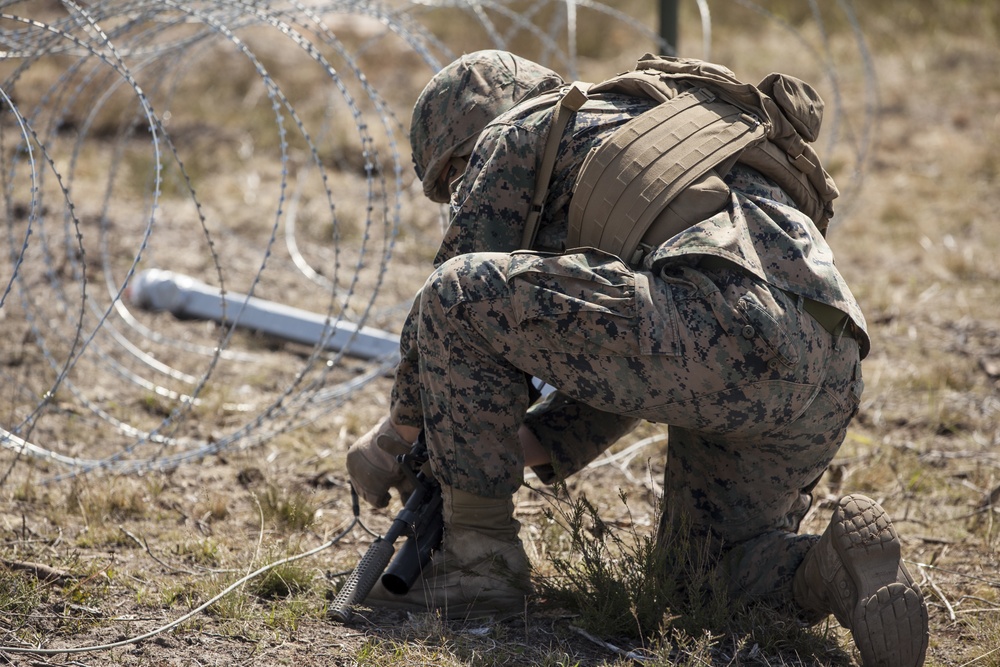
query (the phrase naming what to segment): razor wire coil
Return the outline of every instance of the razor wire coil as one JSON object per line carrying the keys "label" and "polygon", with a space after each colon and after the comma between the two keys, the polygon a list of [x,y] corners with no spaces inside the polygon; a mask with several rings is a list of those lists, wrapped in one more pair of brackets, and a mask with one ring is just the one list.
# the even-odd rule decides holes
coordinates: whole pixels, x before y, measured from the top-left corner
{"label": "razor wire coil", "polygon": [[[644,22],[619,8],[592,0],[386,1],[104,0],[83,5],[69,0],[0,1],[0,176],[7,222],[7,251],[0,263],[0,323],[8,342],[0,360],[4,398],[0,405],[0,445],[6,452],[3,480],[18,462],[31,458],[46,466],[47,482],[99,469],[124,473],[163,469],[233,448],[247,449],[315,421],[350,402],[362,388],[391,370],[393,359],[358,361],[323,346],[293,350],[254,338],[234,325],[251,297],[296,304],[326,316],[329,339],[339,323],[397,330],[408,307],[405,297],[385,287],[402,242],[434,247],[438,224],[413,225],[413,210],[431,210],[411,172],[404,119],[421,84],[463,49],[446,28],[460,24],[481,35],[477,48],[514,48],[528,42],[536,51],[527,55],[576,79],[587,60],[578,46],[578,33],[594,23],[619,26],[647,50],[672,51]],[[782,29],[822,75],[833,94],[827,149],[847,153],[852,163],[844,200],[861,184],[870,153],[878,95],[872,62],[850,1],[838,0],[836,10],[854,33],[853,63],[843,64],[829,44],[822,3],[807,2],[813,17],[808,35],[769,10],[765,1],[719,0],[749,9]],[[243,299],[221,326],[179,321],[167,314],[143,312],[129,299],[137,274],[152,267],[184,271]],[[842,87],[848,77],[862,81],[865,105],[860,113],[850,111]],[[712,32],[708,1],[697,0],[704,55],[708,59]],[[101,442],[99,449],[83,451],[83,440]],[[391,62],[406,62],[407,80]]]}

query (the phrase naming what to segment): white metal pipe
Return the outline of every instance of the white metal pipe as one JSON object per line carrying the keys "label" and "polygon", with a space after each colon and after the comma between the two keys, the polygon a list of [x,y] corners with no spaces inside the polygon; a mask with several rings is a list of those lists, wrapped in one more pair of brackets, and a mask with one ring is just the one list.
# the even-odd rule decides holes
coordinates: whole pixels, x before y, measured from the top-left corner
{"label": "white metal pipe", "polygon": [[294,342],[315,346],[325,339],[324,348],[366,359],[388,360],[399,355],[399,336],[379,329],[330,319],[323,315],[255,297],[231,293],[223,294],[219,289],[185,275],[158,269],[149,269],[135,275],[127,292],[127,298],[138,307],[155,312],[166,311],[177,317],[216,321],[249,329]]}

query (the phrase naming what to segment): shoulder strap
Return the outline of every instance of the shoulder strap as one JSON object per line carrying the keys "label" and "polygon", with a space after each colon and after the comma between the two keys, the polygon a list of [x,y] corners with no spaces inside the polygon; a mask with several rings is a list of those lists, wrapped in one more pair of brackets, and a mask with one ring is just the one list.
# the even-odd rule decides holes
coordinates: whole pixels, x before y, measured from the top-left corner
{"label": "shoulder strap", "polygon": [[553,169],[560,140],[571,116],[588,100],[585,92],[587,84],[575,81],[555,105],[541,164],[536,175],[536,183],[530,212],[527,217],[521,245],[521,249],[529,249],[533,246]]}

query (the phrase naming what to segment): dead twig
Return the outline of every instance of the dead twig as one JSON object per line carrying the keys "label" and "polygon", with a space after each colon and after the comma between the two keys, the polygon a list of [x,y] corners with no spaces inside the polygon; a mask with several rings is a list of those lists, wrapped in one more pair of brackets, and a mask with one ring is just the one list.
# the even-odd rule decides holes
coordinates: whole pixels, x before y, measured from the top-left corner
{"label": "dead twig", "polygon": [[596,637],[579,627],[574,625],[569,625],[568,627],[588,640],[597,645],[616,654],[641,663],[647,662],[649,658],[633,651],[629,651],[618,647],[610,643]]}
{"label": "dead twig", "polygon": [[936,565],[907,559],[903,559],[905,563],[910,564],[922,570],[928,570],[932,569],[944,573],[960,577],[966,579],[983,583],[994,588],[1000,588],[1000,582],[983,577],[978,576],[949,569],[942,568]]}
{"label": "dead twig", "polygon": [[997,647],[980,656],[977,657],[972,660],[960,665],[960,667],[967,667],[971,665],[1000,651],[1000,647]]}
{"label": "dead twig", "polygon": [[174,567],[163,561],[153,554],[145,538],[141,539],[120,525],[119,528],[123,533],[137,544],[142,547],[149,557],[157,563],[166,568],[173,573],[177,573],[190,575],[194,575],[197,573],[184,569]]}
{"label": "dead twig", "polygon": [[934,582],[932,578],[927,577],[927,581],[930,586],[942,601],[948,611],[949,619],[953,621],[957,620],[956,613],[954,609],[943,592],[938,585]]}
{"label": "dead twig", "polygon": [[48,583],[64,583],[77,580],[77,576],[69,572],[57,569],[41,563],[25,561],[16,561],[4,559],[0,561],[9,570],[16,571],[27,572],[40,581]]}

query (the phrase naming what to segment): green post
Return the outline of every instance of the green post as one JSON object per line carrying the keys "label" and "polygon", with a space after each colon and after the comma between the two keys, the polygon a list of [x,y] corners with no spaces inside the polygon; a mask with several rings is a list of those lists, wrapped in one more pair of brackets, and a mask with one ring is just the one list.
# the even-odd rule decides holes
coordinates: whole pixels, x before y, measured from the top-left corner
{"label": "green post", "polygon": [[678,19],[679,9],[677,0],[660,0],[659,10],[660,16],[660,37],[674,49],[674,54],[676,54],[678,49]]}

